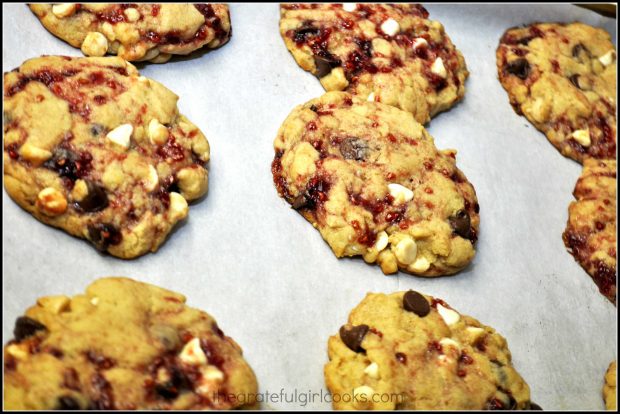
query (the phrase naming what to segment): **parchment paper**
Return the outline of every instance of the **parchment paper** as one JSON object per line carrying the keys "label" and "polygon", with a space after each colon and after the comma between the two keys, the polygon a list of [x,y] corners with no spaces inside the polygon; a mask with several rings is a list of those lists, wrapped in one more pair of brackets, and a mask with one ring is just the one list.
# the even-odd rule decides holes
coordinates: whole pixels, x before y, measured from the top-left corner
{"label": "parchment paper", "polygon": [[[428,5],[431,17],[442,22],[453,41],[463,53],[471,73],[464,102],[433,120],[429,128],[439,148],[457,148],[457,163],[475,186],[481,208],[481,229],[477,256],[469,268],[454,277],[427,279],[404,275],[384,276],[377,266],[368,266],[362,260],[336,259],[317,231],[277,196],[270,170],[276,131],[293,107],[323,93],[320,82],[297,66],[278,34],[279,5],[230,5],[234,32],[231,42],[217,51],[160,65],[143,65],[142,74],[160,81],[180,96],[179,109],[206,133],[212,148],[209,197],[191,207],[190,217],[157,252],[129,262],[98,254],[88,243],[35,221],[3,193],[3,342],[11,338],[14,320],[41,295],[78,293],[97,277],[121,274],[187,294],[189,304],[206,310],[216,318],[223,330],[240,344],[257,375],[263,393],[325,393],[323,366],[327,360],[326,341],[345,321],[350,310],[369,292],[415,289],[443,298],[462,313],[468,314],[497,329],[508,340],[516,368],[530,385],[533,400],[546,409],[603,409],[601,391],[605,369],[617,353],[616,309],[598,291],[593,281],[565,250],[561,237],[580,165],[562,156],[526,119],[515,114],[496,75],[495,50],[501,35],[507,27],[537,21],[580,21],[605,28],[616,38],[615,21],[570,5]],[[19,66],[24,60],[46,54],[81,56],[81,52],[49,34],[24,5],[3,5],[3,72]],[[304,409],[303,402],[280,402],[270,399],[263,408]],[[328,402],[314,401],[304,408],[328,409]]]}

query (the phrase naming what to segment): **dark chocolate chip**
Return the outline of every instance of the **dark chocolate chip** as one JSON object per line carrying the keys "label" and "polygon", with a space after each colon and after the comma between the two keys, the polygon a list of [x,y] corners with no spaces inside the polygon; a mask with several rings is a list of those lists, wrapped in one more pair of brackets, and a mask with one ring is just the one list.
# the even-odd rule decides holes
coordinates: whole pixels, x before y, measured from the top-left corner
{"label": "dark chocolate chip", "polygon": [[33,335],[37,332],[41,330],[47,330],[46,326],[35,320],[26,316],[24,316],[17,318],[14,329],[13,333],[15,338],[18,342],[29,337]]}
{"label": "dark chocolate chip", "polygon": [[405,310],[412,312],[421,317],[425,317],[430,311],[430,306],[428,302],[423,295],[413,290],[409,290],[403,297],[403,306]]}
{"label": "dark chocolate chip", "polygon": [[569,77],[570,82],[576,87],[580,89],[579,80],[579,76],[578,74],[574,74]]}
{"label": "dark chocolate chip", "polygon": [[333,68],[339,66],[340,60],[334,57],[330,54],[326,53],[325,56],[321,56],[315,55],[314,58],[316,69],[315,75],[320,78],[325,76],[329,74]]}
{"label": "dark chocolate chip", "polygon": [[318,111],[318,107],[317,109],[316,105],[312,105],[310,106],[310,110],[311,110],[316,113]]}
{"label": "dark chocolate chip", "polygon": [[355,137],[348,137],[343,140],[339,145],[339,149],[344,158],[358,161],[362,161],[366,159],[368,155],[369,149],[368,144],[365,140]]}
{"label": "dark chocolate chip", "polygon": [[471,231],[471,222],[470,217],[467,211],[463,210],[459,210],[454,216],[449,218],[449,221],[454,233],[464,238],[469,238]]}
{"label": "dark chocolate chip", "polygon": [[364,351],[361,345],[362,341],[369,330],[369,326],[364,324],[360,325],[347,328],[344,326],[341,327],[339,333],[341,339],[347,347],[355,352],[360,352]]}
{"label": "dark chocolate chip", "polygon": [[544,409],[541,406],[533,402],[530,402],[530,405],[529,410],[538,410],[542,411]]}
{"label": "dark chocolate chip", "polygon": [[70,396],[62,396],[58,398],[56,407],[54,408],[57,410],[79,410],[82,408],[81,407],[78,401],[74,398]]}
{"label": "dark chocolate chip", "polygon": [[106,129],[103,125],[94,123],[94,124],[91,125],[90,131],[92,135],[96,137],[101,135],[102,133],[106,131]]}
{"label": "dark chocolate chip", "polygon": [[512,74],[523,80],[524,80],[529,76],[530,72],[530,66],[527,60],[523,58],[521,58],[510,62],[506,65],[506,69],[508,73]]}
{"label": "dark chocolate chip", "polygon": [[309,201],[305,194],[303,193],[294,198],[291,204],[293,209],[298,210],[307,206]]}
{"label": "dark chocolate chip", "polygon": [[310,24],[306,22],[299,28],[294,31],[293,37],[296,43],[300,43],[305,41],[309,37],[317,36],[320,32],[320,28],[315,27]]}
{"label": "dark chocolate chip", "polygon": [[81,200],[76,202],[78,209],[84,212],[96,212],[100,211],[104,209],[108,206],[108,199],[107,194],[103,186],[89,180],[85,180],[87,187],[87,193],[85,197]]}
{"label": "dark chocolate chip", "polygon": [[89,239],[99,251],[105,251],[111,245],[118,245],[122,240],[122,234],[114,225],[103,223],[98,223],[96,224],[92,224],[88,226],[88,231]]}
{"label": "dark chocolate chip", "polygon": [[590,52],[582,43],[579,43],[573,47],[572,50],[572,56],[581,60],[583,58],[589,59],[592,56]]}

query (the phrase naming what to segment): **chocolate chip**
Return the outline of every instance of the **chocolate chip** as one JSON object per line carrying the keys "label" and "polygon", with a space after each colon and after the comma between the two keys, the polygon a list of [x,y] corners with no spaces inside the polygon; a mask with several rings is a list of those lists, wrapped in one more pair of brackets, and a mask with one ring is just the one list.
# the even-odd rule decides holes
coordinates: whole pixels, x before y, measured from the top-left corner
{"label": "chocolate chip", "polygon": [[79,403],[76,399],[72,397],[67,395],[68,396],[62,396],[58,398],[57,403],[55,409],[58,410],[80,410],[81,408],[80,404]]}
{"label": "chocolate chip", "polygon": [[122,234],[116,227],[110,224],[102,223],[95,224],[88,225],[88,233],[89,239],[99,251],[105,251],[111,245],[118,245],[122,240]]}
{"label": "chocolate chip", "polygon": [[471,222],[470,217],[467,211],[463,210],[459,210],[454,216],[449,218],[449,221],[454,233],[464,238],[469,238],[471,234]]}
{"label": "chocolate chip", "polygon": [[308,199],[305,194],[302,193],[293,199],[291,205],[293,209],[298,210],[307,206],[308,204]]}
{"label": "chocolate chip", "polygon": [[320,78],[321,78],[327,75],[331,72],[332,68],[336,67],[340,65],[340,60],[336,58],[328,52],[324,51],[323,56],[315,55],[314,58],[316,69],[315,75]]}
{"label": "chocolate chip", "polygon": [[530,72],[530,66],[527,60],[523,58],[522,58],[509,62],[506,66],[506,71],[509,73],[514,75],[523,80],[524,80],[529,76]]}
{"label": "chocolate chip", "polygon": [[94,123],[94,124],[91,125],[90,131],[93,136],[97,137],[101,135],[106,129],[103,125]]}
{"label": "chocolate chip", "polygon": [[365,351],[361,348],[361,344],[365,336],[369,330],[369,326],[364,324],[360,325],[347,328],[344,326],[341,327],[339,333],[341,339],[347,347],[355,352],[360,352]]}
{"label": "chocolate chip", "polygon": [[428,302],[423,295],[413,290],[409,290],[403,297],[403,306],[405,310],[412,312],[421,317],[425,317],[430,311],[430,306]]}
{"label": "chocolate chip", "polygon": [[362,161],[366,159],[368,155],[369,149],[367,142],[365,140],[355,137],[348,137],[343,140],[339,145],[339,149],[344,158],[358,161]]}
{"label": "chocolate chip", "polygon": [[537,404],[533,402],[530,402],[530,405],[529,410],[543,410],[543,408]]}
{"label": "chocolate chip", "polygon": [[46,326],[35,320],[26,316],[24,316],[17,318],[14,329],[13,333],[16,341],[21,341],[33,335],[37,332],[41,330],[47,330]]}
{"label": "chocolate chip", "polygon": [[320,32],[320,28],[315,27],[306,21],[302,26],[294,31],[293,38],[295,42],[300,43],[305,41],[309,37],[317,36]]}
{"label": "chocolate chip", "polygon": [[89,153],[83,152],[78,152],[65,148],[58,147],[54,152],[51,158],[44,163],[44,167],[56,171],[60,176],[74,181],[86,175],[91,170],[92,157]]}
{"label": "chocolate chip", "polygon": [[572,56],[580,60],[585,59],[589,59],[591,58],[591,54],[589,50],[581,43],[576,44],[572,49]]}
{"label": "chocolate chip", "polygon": [[105,189],[100,185],[96,183],[89,180],[85,180],[87,187],[88,192],[82,200],[75,202],[78,209],[84,212],[96,212],[100,211],[104,209],[108,206],[108,198]]}
{"label": "chocolate chip", "polygon": [[579,80],[579,76],[578,74],[574,74],[569,77],[570,82],[576,87],[580,89]]}

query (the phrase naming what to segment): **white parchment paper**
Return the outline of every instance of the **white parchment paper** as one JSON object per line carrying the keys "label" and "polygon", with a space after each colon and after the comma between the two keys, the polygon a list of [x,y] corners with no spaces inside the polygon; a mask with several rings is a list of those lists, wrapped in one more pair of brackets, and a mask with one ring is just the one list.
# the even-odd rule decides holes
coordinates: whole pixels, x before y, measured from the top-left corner
{"label": "white parchment paper", "polygon": [[[336,259],[318,233],[276,194],[270,170],[276,131],[293,107],[323,93],[320,82],[297,66],[278,34],[278,5],[230,5],[234,33],[230,43],[214,52],[161,65],[144,65],[142,73],[165,84],[180,96],[179,109],[202,129],[212,145],[209,197],[192,207],[189,218],[156,253],[128,262],[99,254],[87,243],[38,222],[18,207],[3,191],[3,327],[4,343],[12,336],[13,321],[41,295],[78,293],[97,277],[121,274],[187,294],[189,304],[209,311],[224,331],[239,342],[258,377],[261,392],[288,393],[288,403],[269,399],[264,408],[330,408],[326,401],[290,402],[290,393],[325,392],[323,366],[327,359],[325,342],[346,320],[349,311],[369,292],[414,289],[443,298],[459,311],[473,316],[501,332],[508,340],[516,367],[529,384],[533,400],[546,409],[603,409],[602,390],[604,371],[617,354],[617,309],[598,293],[596,285],[565,250],[561,237],[580,165],[560,155],[541,133],[513,111],[497,78],[494,51],[505,28],[535,21],[580,21],[605,28],[616,38],[615,21],[570,5],[428,5],[432,18],[442,21],[456,46],[463,52],[470,70],[465,101],[433,120],[429,128],[439,148],[456,148],[458,164],[476,188],[481,208],[481,229],[476,258],[468,269],[453,277],[426,279],[404,275],[384,276],[378,267],[366,265],[362,260]],[[81,56],[81,52],[49,34],[25,5],[3,5],[3,72],[19,66],[24,60],[46,54]]]}

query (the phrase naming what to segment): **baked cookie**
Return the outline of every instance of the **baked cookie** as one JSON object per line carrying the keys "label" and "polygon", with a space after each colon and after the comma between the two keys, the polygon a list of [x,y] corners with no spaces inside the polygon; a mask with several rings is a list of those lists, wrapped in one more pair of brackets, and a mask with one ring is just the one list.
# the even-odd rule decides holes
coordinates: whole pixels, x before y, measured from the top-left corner
{"label": "baked cookie", "polygon": [[420,410],[541,409],[530,401],[530,389],[511,364],[511,355],[505,339],[491,327],[483,325],[475,319],[459,313],[442,300],[411,291],[386,295],[369,293],[351,313],[346,324],[341,327],[338,335],[330,337],[328,343],[329,360],[324,369],[327,386],[332,395],[333,407],[337,409]]}
{"label": "baked cookie", "polygon": [[221,331],[212,317],[206,313],[186,306],[184,296],[155,286],[124,278],[102,278],[87,287],[86,293],[70,298],[66,296],[42,297],[16,321],[13,339],[4,347],[4,407],[9,410],[92,409],[146,410],[155,409],[231,409],[255,402],[257,385],[254,373],[242,356],[241,348]]}
{"label": "baked cookie", "polygon": [[455,150],[436,150],[433,139],[411,114],[389,105],[367,101],[344,92],[329,92],[294,109],[282,125],[274,142],[275,156],[272,166],[274,181],[280,195],[318,229],[337,257],[362,255],[368,263],[377,262],[386,275],[401,270],[423,276],[451,275],[466,266],[473,258],[479,223],[479,208],[474,189],[455,164]]}
{"label": "baked cookie", "polygon": [[590,275],[599,288],[600,292],[615,304],[616,298],[616,190],[617,182],[616,178],[617,166],[616,160],[607,160],[585,159],[582,175],[577,182],[573,193],[576,199],[569,206],[569,216],[566,229],[562,237],[568,250]]}
{"label": "baked cookie", "polygon": [[508,93],[512,105],[517,113],[524,115],[537,128],[545,134],[550,142],[564,155],[580,162],[589,157],[605,159],[616,158],[616,53],[608,32],[580,23],[564,24],[542,23],[525,27],[509,29],[502,37],[497,52],[497,65],[500,82]]}
{"label": "baked cookie", "polygon": [[317,76],[327,91],[347,91],[362,98],[395,106],[412,113],[418,122],[425,123],[438,113],[447,110],[462,98],[465,90],[464,83],[468,73],[463,56],[455,47],[439,22],[428,20],[428,13],[422,6],[413,4],[283,4],[281,8],[280,32],[289,50],[301,67]]}
{"label": "baked cookie", "polygon": [[605,402],[607,411],[608,410],[616,411],[616,378],[617,372],[616,361],[613,361],[609,366],[607,371],[605,375],[605,383],[603,389],[603,395]]}
{"label": "baked cookie", "polygon": [[186,55],[203,47],[213,49],[226,43],[231,35],[231,27],[228,6],[223,4],[157,4],[61,3],[59,4],[29,4],[30,8],[50,32],[75,47],[80,48],[85,55],[99,57],[107,54],[115,54],[129,61],[148,61],[156,63],[163,63],[169,60],[172,55]]}
{"label": "baked cookie", "polygon": [[99,249],[121,258],[131,258],[156,250],[173,227],[188,214],[188,200],[198,199],[206,193],[208,184],[209,145],[205,137],[194,125],[178,112],[176,95],[157,82],[141,76],[133,65],[118,57],[98,58],[74,58],[49,56],[26,61],[21,67],[4,75],[4,180],[6,191],[21,206],[43,222],[62,229],[75,236],[89,240]]}

